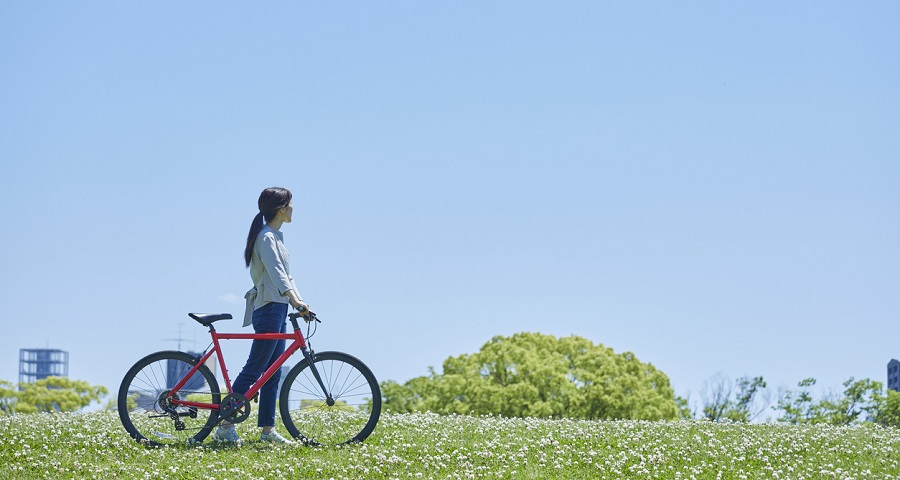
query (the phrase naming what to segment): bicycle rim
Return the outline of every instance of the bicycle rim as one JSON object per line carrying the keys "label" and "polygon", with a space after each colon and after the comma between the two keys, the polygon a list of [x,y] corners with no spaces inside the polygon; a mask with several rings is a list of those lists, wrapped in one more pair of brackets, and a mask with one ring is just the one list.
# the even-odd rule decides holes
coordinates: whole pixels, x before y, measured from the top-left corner
{"label": "bicycle rim", "polygon": [[292,436],[310,446],[337,445],[365,440],[375,428],[381,412],[381,393],[376,379],[368,367],[355,357],[339,352],[323,352],[315,355],[314,364],[322,380],[332,397],[333,402],[328,401],[306,360],[299,363],[287,374],[280,395],[280,410],[283,422]]}
{"label": "bicycle rim", "polygon": [[[135,440],[153,446],[184,444],[200,442],[208,436],[218,417],[218,410],[192,408],[168,405],[165,400],[166,394],[183,378],[189,373],[196,361],[196,357],[182,352],[168,351],[152,354],[137,362],[124,377],[118,393],[118,411],[124,427]],[[221,401],[218,384],[212,372],[204,365],[199,368],[176,394],[177,399],[217,404]],[[179,426],[174,418],[173,414],[177,415]]]}

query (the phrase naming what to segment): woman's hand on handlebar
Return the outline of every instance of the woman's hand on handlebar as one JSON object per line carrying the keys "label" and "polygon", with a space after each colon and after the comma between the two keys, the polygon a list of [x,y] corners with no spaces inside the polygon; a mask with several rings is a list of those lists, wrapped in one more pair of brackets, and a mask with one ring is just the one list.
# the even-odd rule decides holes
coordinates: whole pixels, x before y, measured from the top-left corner
{"label": "woman's hand on handlebar", "polygon": [[294,313],[289,313],[288,316],[292,321],[296,321],[297,319],[301,319],[308,323],[313,322],[322,323],[316,316],[315,312],[309,310],[307,305],[304,312],[299,311]]}
{"label": "woman's hand on handlebar", "polygon": [[309,313],[309,306],[304,302],[300,301],[293,304],[294,307],[300,314],[305,315]]}
{"label": "woman's hand on handlebar", "polygon": [[295,308],[300,313],[303,315],[307,314],[309,310],[309,306],[304,302],[296,292],[292,290],[287,290],[286,294],[289,298],[289,302],[291,306]]}

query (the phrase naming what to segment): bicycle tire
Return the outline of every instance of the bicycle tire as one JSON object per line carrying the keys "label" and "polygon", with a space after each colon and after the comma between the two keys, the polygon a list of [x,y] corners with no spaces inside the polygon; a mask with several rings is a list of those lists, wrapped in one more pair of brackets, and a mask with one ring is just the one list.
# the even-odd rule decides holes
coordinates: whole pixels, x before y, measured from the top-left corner
{"label": "bicycle tire", "polygon": [[313,360],[323,382],[332,393],[333,405],[328,405],[326,398],[313,374],[307,359],[302,360],[289,371],[282,386],[279,398],[279,407],[283,423],[290,434],[308,446],[331,446],[364,441],[376,427],[382,407],[381,391],[374,375],[364,363],[355,357],[341,352],[323,352],[315,354]]}
{"label": "bicycle tire", "polygon": [[[117,398],[119,415],[124,428],[134,440],[155,447],[159,446],[202,442],[209,434],[218,419],[218,410],[190,408],[181,406],[174,408],[185,428],[177,429],[174,419],[166,413],[160,401],[164,392],[173,386],[193,368],[199,358],[183,352],[171,351],[161,351],[149,355],[138,361],[125,375],[120,386]],[[180,399],[185,399],[192,395],[191,399],[200,402],[218,404],[221,399],[219,387],[214,375],[206,365],[202,365],[179,392]]]}

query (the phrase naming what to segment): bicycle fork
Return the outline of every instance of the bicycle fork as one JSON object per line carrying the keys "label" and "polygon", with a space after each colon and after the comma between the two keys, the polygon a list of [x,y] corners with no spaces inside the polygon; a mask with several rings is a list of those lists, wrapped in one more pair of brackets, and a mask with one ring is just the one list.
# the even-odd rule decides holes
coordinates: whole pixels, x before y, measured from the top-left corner
{"label": "bicycle fork", "polygon": [[335,401],[332,396],[332,394],[326,386],[319,373],[314,362],[314,353],[309,347],[303,347],[301,350],[305,359],[306,359],[309,364],[314,377],[319,385],[326,398],[326,404],[330,407],[335,405]]}

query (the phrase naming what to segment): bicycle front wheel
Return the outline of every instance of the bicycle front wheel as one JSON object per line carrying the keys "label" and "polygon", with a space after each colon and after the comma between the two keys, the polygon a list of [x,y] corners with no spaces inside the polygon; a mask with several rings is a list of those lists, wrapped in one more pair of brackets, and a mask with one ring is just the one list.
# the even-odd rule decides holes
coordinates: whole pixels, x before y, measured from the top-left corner
{"label": "bicycle front wheel", "polygon": [[[292,368],[285,378],[279,399],[282,420],[291,435],[305,444],[313,446],[336,445],[363,441],[372,433],[380,416],[382,400],[379,386],[371,370],[357,358],[341,352],[323,352],[314,355],[313,366],[305,359]],[[318,373],[328,393],[323,390],[312,369]]]}
{"label": "bicycle front wheel", "polygon": [[[186,353],[174,351],[164,351],[152,354],[140,360],[126,373],[119,390],[117,400],[118,413],[125,429],[136,441],[153,446],[171,445],[200,442],[209,435],[218,417],[218,410],[172,405],[168,394],[191,370],[199,359]],[[207,366],[201,365],[187,380],[183,387],[176,392],[173,398],[194,402],[216,404],[220,403],[220,390],[214,375]]]}

